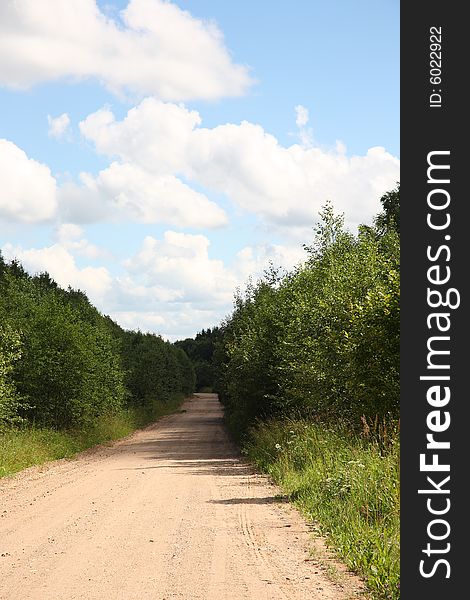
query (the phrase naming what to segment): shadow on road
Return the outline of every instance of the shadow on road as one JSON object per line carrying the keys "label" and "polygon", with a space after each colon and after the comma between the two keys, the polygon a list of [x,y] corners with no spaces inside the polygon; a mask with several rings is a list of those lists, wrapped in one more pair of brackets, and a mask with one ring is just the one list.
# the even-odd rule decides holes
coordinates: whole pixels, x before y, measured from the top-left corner
{"label": "shadow on road", "polygon": [[252,497],[234,498],[219,500],[209,500],[208,503],[213,504],[231,505],[240,504],[249,504],[253,505],[266,504],[271,504],[284,503],[288,502],[287,497],[281,496],[268,496],[266,497]]}
{"label": "shadow on road", "polygon": [[157,424],[156,428],[146,431],[145,439],[130,440],[120,445],[120,452],[132,453],[147,463],[149,463],[129,470],[162,469],[180,469],[195,475],[217,474],[223,476],[251,475],[255,472],[252,467],[244,462],[237,447],[230,440],[223,421],[223,409],[216,394],[199,394],[184,405],[184,410]]}

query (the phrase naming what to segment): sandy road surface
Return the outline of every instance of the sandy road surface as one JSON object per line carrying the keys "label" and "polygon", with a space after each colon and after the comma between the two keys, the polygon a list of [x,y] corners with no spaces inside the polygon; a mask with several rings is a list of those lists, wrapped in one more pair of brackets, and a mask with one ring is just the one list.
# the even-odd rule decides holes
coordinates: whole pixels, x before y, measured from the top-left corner
{"label": "sandy road surface", "polygon": [[211,600],[344,599],[354,597],[358,582],[350,576],[342,585],[331,582],[316,560],[312,560],[307,548],[311,543],[308,528],[295,510],[275,496],[280,492],[265,477],[258,475],[239,459],[224,430],[221,407],[215,395],[203,394],[184,403],[184,412],[163,418],[157,423],[111,446],[83,454],[74,460],[49,463],[46,467],[29,469],[12,478],[0,480],[0,599],[5,600],[121,600],[168,600],[172,598]]}

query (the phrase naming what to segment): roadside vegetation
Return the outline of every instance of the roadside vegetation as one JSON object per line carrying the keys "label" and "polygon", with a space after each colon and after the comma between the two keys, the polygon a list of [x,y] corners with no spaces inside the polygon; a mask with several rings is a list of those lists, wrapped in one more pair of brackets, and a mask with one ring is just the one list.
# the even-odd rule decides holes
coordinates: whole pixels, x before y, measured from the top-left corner
{"label": "roadside vegetation", "polygon": [[398,432],[390,422],[379,426],[379,422],[365,423],[363,431],[356,431],[346,423],[326,424],[305,419],[269,421],[254,428],[243,449],[252,463],[270,475],[308,518],[317,524],[318,529],[351,569],[363,577],[374,599],[396,599],[400,598],[399,577],[399,443]]}
{"label": "roadside vegetation", "polygon": [[195,382],[194,368],[183,350],[155,335],[123,330],[107,316],[102,315],[81,291],[61,288],[45,273],[29,276],[18,261],[7,263],[0,257],[0,477],[51,459],[66,457],[91,446],[121,437],[167,413],[175,410],[184,397],[193,393]]}
{"label": "roadside vegetation", "polygon": [[245,292],[236,295],[233,313],[218,326],[201,332],[194,338],[171,344],[154,335],[124,330],[92,306],[83,292],[62,289],[45,274],[29,277],[18,262],[0,262],[0,476],[35,463],[72,454],[87,447],[122,436],[177,407],[179,399],[193,391],[216,391],[225,407],[225,418],[230,431],[250,460],[271,476],[318,527],[347,565],[363,577],[373,597],[379,600],[399,599],[399,309],[400,303],[399,186],[381,197],[382,210],[371,225],[361,225],[355,235],[344,229],[343,219],[327,203],[311,243],[305,245],[306,261],[290,272],[271,267],[260,281],[248,283]]}
{"label": "roadside vegetation", "polygon": [[237,295],[233,312],[213,333],[213,385],[225,407],[226,423],[250,460],[272,476],[309,517],[316,521],[330,543],[353,570],[362,575],[375,598],[393,600],[399,597],[399,191],[398,187],[381,197],[382,210],[371,225],[361,225],[356,236],[345,230],[342,217],[335,214],[329,203],[324,207],[312,243],[305,246],[307,260],[291,272],[284,272],[272,267],[259,282],[250,282],[245,292]]}

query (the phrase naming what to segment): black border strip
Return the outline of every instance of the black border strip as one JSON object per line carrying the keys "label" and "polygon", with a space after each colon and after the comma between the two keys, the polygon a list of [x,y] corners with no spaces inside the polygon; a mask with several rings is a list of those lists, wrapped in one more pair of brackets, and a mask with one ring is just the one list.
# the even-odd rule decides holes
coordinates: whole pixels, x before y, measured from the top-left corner
{"label": "black border strip", "polygon": [[[467,115],[469,108],[465,93],[468,28],[463,17],[464,3],[430,1],[423,3],[401,3],[401,243],[401,432],[402,448],[401,471],[401,597],[406,600],[468,597],[467,573],[469,526],[467,481],[470,435],[469,396],[464,375],[470,371],[467,346],[468,322],[468,265],[470,228],[466,221],[470,196],[464,185],[468,173],[466,139],[470,134]],[[442,442],[442,446],[427,448],[429,434],[433,434],[432,440]],[[437,167],[428,171],[430,163],[450,166],[446,169]],[[454,308],[443,306],[447,298],[451,305],[461,304]],[[432,354],[437,350],[449,351],[449,354]],[[440,292],[429,297],[428,289]],[[448,316],[429,317],[434,313],[441,313]],[[425,455],[420,469],[420,454]],[[431,472],[432,465],[433,460],[438,466]]]}

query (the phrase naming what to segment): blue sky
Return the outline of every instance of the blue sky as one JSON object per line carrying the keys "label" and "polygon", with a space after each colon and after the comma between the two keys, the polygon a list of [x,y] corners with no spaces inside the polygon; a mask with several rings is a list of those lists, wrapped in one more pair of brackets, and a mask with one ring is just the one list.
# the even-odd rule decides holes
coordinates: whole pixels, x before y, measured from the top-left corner
{"label": "blue sky", "polygon": [[396,0],[236,2],[187,0],[171,3],[155,0],[110,1],[8,0],[0,7],[0,171],[5,186],[0,202],[0,246],[6,258],[18,257],[31,273],[47,269],[60,284],[84,289],[97,307],[125,327],[152,331],[170,339],[180,339],[219,322],[230,311],[234,290],[252,274],[260,274],[270,260],[289,268],[302,259],[302,243],[309,242],[316,215],[325,201],[330,199],[352,229],[360,222],[369,222],[379,209],[379,197],[399,180],[399,4]]}

